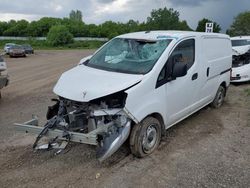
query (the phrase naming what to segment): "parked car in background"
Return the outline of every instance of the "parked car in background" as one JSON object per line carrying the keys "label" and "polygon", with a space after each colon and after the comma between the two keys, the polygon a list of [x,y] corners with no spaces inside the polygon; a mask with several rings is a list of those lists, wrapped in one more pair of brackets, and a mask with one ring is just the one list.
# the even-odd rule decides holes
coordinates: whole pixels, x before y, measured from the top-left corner
{"label": "parked car in background", "polygon": [[34,54],[34,50],[30,44],[26,44],[22,45],[23,48],[24,49],[26,54]]}
{"label": "parked car in background", "polygon": [[12,46],[17,45],[13,43],[6,43],[4,47],[4,50],[6,54],[9,54],[9,51]]}
{"label": "parked car in background", "polygon": [[250,81],[250,36],[241,36],[239,37],[235,37],[231,38],[232,44],[233,54],[232,73],[231,78],[231,82],[243,82]]}
{"label": "parked car in background", "polygon": [[[0,57],[0,99],[1,97],[1,89],[7,86],[9,82],[8,76],[7,72],[5,71],[7,71],[7,68],[6,63],[5,63],[3,58],[2,57],[1,55]],[[5,74],[4,72],[5,72],[6,72]]]}
{"label": "parked car in background", "polygon": [[10,47],[9,50],[9,56],[12,57],[26,57],[26,54],[24,48],[20,45],[14,45]]}

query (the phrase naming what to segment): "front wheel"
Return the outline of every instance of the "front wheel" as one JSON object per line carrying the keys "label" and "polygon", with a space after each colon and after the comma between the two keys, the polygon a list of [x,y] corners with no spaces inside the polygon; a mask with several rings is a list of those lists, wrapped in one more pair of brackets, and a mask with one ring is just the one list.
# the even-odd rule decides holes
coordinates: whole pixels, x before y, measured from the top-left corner
{"label": "front wheel", "polygon": [[212,107],[217,108],[221,107],[223,103],[225,98],[226,92],[225,88],[222,86],[221,85],[218,89],[218,90],[214,99],[212,103],[211,104]]}
{"label": "front wheel", "polygon": [[161,138],[161,125],[159,121],[155,118],[151,117],[147,117],[140,123],[134,126],[132,129],[130,137],[130,146],[132,154],[138,157],[144,157],[152,153],[159,145]]}

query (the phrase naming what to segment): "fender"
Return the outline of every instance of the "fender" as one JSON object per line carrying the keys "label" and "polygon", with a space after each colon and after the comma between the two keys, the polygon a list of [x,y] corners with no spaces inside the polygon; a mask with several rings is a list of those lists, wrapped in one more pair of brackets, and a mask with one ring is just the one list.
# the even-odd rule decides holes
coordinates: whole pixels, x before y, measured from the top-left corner
{"label": "fender", "polygon": [[[126,111],[129,112],[136,121],[134,120],[136,123],[140,122],[146,117],[151,114],[157,113],[161,115],[163,119],[165,126],[166,124],[166,118],[165,120],[166,114],[166,107],[165,102],[164,102],[160,100],[164,95],[165,91],[163,89],[163,92],[150,92],[138,98],[137,97],[135,98],[134,96],[130,98],[130,95],[128,95],[125,107]],[[137,100],[131,100],[133,99],[139,99]]]}

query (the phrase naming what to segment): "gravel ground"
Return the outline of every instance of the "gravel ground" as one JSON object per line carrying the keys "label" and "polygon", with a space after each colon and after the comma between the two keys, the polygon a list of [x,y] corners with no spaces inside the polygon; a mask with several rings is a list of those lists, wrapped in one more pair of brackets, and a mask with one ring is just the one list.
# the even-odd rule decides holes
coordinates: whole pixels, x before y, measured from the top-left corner
{"label": "gravel ground", "polygon": [[108,160],[100,164],[95,158],[95,147],[81,144],[70,144],[66,153],[56,156],[51,152],[34,152],[31,147],[35,137],[15,132],[13,128],[13,122],[23,122],[29,120],[32,114],[37,114],[44,123],[47,106],[51,104],[50,99],[55,97],[52,91],[54,85],[62,72],[76,65],[82,57],[89,55],[93,51],[81,50],[73,50],[71,51],[38,51],[33,55],[23,58],[6,58],[11,81],[9,86],[2,91],[2,98],[0,102],[0,187],[129,187],[249,187],[250,182],[250,98],[245,90],[250,88],[250,84],[231,85],[224,105],[219,109],[205,108],[168,130],[167,135],[162,141],[158,150],[148,157],[141,159],[136,158],[131,155],[127,143]]}

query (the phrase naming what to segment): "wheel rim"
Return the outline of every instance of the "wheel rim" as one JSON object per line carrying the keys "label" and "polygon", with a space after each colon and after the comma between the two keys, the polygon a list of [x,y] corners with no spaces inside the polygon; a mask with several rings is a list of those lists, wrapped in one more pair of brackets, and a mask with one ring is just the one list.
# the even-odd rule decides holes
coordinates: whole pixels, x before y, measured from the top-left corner
{"label": "wheel rim", "polygon": [[222,105],[224,98],[224,94],[221,90],[218,95],[218,99],[217,102],[218,100],[217,105],[218,107]]}
{"label": "wheel rim", "polygon": [[143,151],[146,153],[150,152],[154,147],[157,141],[157,130],[155,126],[156,125],[150,125],[147,129],[145,134],[143,138],[143,144],[142,142]]}

